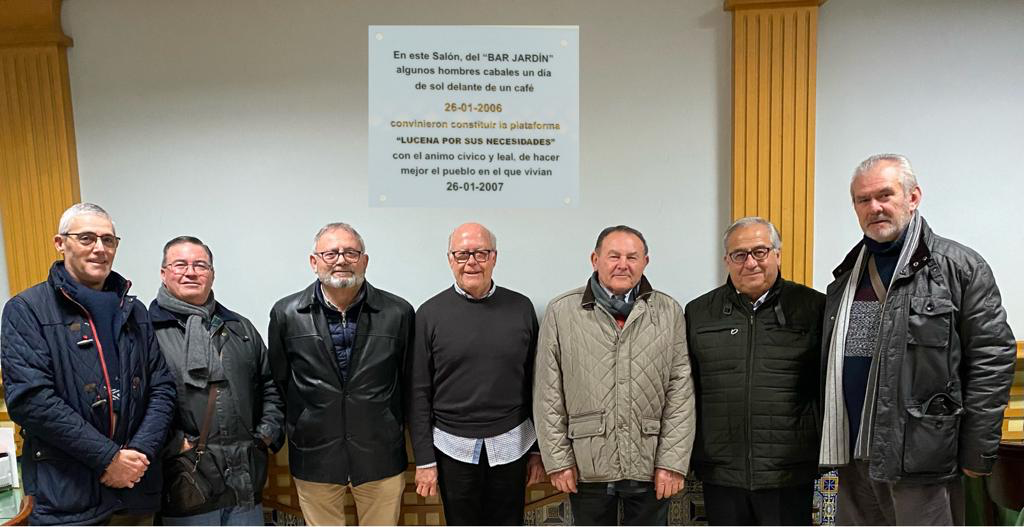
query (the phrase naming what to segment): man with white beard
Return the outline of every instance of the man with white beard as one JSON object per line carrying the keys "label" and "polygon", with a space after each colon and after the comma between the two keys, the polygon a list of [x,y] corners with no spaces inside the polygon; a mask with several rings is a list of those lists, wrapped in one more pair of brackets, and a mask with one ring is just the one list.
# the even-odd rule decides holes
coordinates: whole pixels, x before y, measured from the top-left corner
{"label": "man with white beard", "polygon": [[277,301],[271,312],[268,344],[273,375],[285,399],[290,468],[307,525],[344,525],[343,496],[351,487],[360,525],[394,525],[398,524],[407,458],[405,444],[401,372],[414,332],[414,311],[410,304],[398,296],[375,288],[363,279],[369,260],[362,237],[347,223],[330,223],[318,231],[309,263],[318,279],[303,290]]}

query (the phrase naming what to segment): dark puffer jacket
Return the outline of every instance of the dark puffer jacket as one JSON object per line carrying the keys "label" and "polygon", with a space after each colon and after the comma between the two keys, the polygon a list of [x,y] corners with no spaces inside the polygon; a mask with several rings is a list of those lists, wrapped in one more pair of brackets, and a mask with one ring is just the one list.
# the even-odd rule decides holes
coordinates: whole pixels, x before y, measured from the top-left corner
{"label": "dark puffer jacket", "polygon": [[[48,280],[13,297],[4,307],[0,344],[5,398],[11,418],[22,427],[24,438],[22,465],[26,494],[35,496],[35,504],[29,520],[31,524],[70,524],[100,521],[119,511],[138,513],[155,512],[159,506],[162,477],[159,453],[172,419],[175,396],[174,380],[158,348],[145,306],[127,293],[130,283],[115,272],[107,278],[107,288],[122,295],[122,321],[116,337],[120,360],[121,391],[117,439],[124,439],[120,444],[109,436],[110,420],[104,378],[89,315],[73,298],[78,285],[65,270],[63,261],[52,265]],[[141,481],[132,488],[114,489],[100,484],[100,477],[122,446],[144,453],[151,462]]]}
{"label": "dark puffer jacket", "polygon": [[817,476],[819,439],[818,414],[818,379],[821,335],[825,296],[819,292],[780,277],[769,292],[764,303],[754,312],[748,299],[737,293],[731,281],[689,303],[685,309],[689,351],[694,374],[698,406],[698,423],[693,465],[700,479],[711,484],[754,490],[786,487],[810,482]]}
{"label": "dark puffer jacket", "polygon": [[[1013,378],[1016,346],[991,269],[981,256],[966,246],[934,234],[922,217],[923,227],[918,245],[908,264],[893,277],[881,317],[878,391],[871,445],[870,476],[875,480],[932,483],[959,477],[962,467],[980,473],[991,472],[1001,435],[1001,425]],[[844,290],[861,247],[860,242],[833,273],[836,280],[828,286],[820,389],[824,397],[828,344]],[[945,400],[938,410],[928,403],[941,394]]]}
{"label": "dark puffer jacket", "polygon": [[342,380],[322,304],[314,296],[320,282],[315,282],[304,290],[279,300],[271,310],[268,346],[273,375],[284,396],[290,471],[294,477],[312,482],[356,485],[393,476],[405,470],[407,463],[404,427],[402,380],[407,351],[412,346],[414,327],[414,310],[406,301],[397,296],[365,284],[365,297],[358,315],[355,342],[349,361],[347,383]]}

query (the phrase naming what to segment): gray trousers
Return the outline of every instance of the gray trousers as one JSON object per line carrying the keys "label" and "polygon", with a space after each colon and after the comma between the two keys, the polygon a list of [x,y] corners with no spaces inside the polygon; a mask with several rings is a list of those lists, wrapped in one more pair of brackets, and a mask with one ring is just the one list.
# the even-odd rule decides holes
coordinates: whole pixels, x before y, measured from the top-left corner
{"label": "gray trousers", "polygon": [[850,465],[839,468],[839,482],[836,525],[964,525],[964,494],[962,477],[946,482],[933,484],[890,483],[872,480],[868,472],[868,462],[854,461]]}

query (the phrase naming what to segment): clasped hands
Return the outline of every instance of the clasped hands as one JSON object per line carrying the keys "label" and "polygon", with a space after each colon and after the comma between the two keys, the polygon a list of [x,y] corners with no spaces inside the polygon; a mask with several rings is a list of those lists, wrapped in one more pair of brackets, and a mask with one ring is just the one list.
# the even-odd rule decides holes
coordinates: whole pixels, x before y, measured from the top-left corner
{"label": "clasped hands", "polygon": [[[683,490],[685,483],[683,474],[662,468],[656,468],[654,474],[654,483],[656,498],[660,500],[669,498]],[[550,473],[551,484],[558,490],[565,493],[577,493],[577,467],[573,466],[566,469]]]}
{"label": "clasped hands", "polygon": [[120,449],[102,475],[100,481],[104,485],[113,488],[133,488],[135,484],[139,482],[148,468],[150,463],[146,455],[133,449]]}
{"label": "clasped hands", "polygon": [[[416,491],[421,497],[436,496],[438,492],[438,473],[436,465],[428,467],[417,467],[415,477]],[[539,454],[531,453],[527,462],[526,486],[528,486],[545,481],[547,477]]]}

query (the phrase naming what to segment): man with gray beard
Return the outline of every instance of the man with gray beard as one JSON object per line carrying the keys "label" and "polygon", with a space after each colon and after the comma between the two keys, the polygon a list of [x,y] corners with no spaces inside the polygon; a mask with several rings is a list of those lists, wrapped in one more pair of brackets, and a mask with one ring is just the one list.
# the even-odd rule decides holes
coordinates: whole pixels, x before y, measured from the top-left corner
{"label": "man with gray beard", "polygon": [[361,235],[347,223],[330,223],[318,231],[309,263],[318,279],[302,291],[283,298],[274,305],[270,314],[269,353],[274,378],[285,397],[290,471],[294,479],[303,516],[309,525],[344,525],[343,496],[351,488],[360,525],[394,525],[398,524],[407,458],[405,444],[401,372],[414,332],[414,308],[399,296],[374,288],[364,278],[369,259]]}

